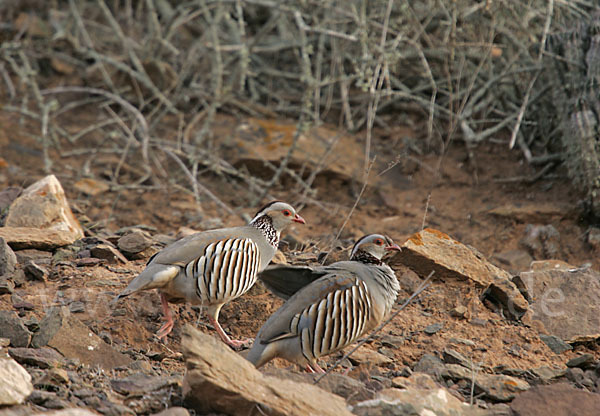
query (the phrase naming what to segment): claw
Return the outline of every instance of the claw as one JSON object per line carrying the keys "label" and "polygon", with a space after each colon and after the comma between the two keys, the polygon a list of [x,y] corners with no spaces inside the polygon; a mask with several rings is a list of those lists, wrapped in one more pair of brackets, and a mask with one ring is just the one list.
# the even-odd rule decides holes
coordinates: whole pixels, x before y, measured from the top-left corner
{"label": "claw", "polygon": [[243,349],[244,348],[248,348],[252,344],[253,340],[249,338],[241,340],[232,340],[225,332],[219,323],[214,318],[209,316],[209,321],[214,327],[221,339],[225,343],[235,350]]}

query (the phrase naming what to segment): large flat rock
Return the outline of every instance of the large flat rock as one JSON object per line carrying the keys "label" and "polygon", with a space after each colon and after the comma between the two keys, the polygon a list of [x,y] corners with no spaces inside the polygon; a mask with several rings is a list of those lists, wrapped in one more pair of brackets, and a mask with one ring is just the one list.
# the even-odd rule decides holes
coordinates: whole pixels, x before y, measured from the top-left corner
{"label": "large flat rock", "polygon": [[472,281],[476,286],[483,288],[506,307],[506,310],[516,317],[520,317],[528,308],[528,303],[511,280],[511,275],[506,271],[499,268],[488,261],[475,249],[463,244],[444,233],[435,229],[427,228],[411,236],[402,246],[402,251],[396,253],[389,261],[390,265],[402,264],[413,270],[422,277],[429,275],[430,271],[435,271],[434,279],[456,279]]}
{"label": "large flat rock", "polygon": [[600,273],[590,269],[580,269],[570,265],[545,262],[549,267],[544,269],[538,265],[536,269],[520,273],[518,278],[527,291],[527,295],[531,300],[532,319],[541,322],[548,333],[568,342],[591,341],[600,338]]}
{"label": "large flat rock", "polygon": [[230,349],[220,341],[187,325],[184,329],[182,344],[187,370],[183,386],[183,393],[187,404],[201,414],[212,412],[243,415],[325,415],[338,416],[351,415],[343,399],[313,385],[264,375],[254,368],[252,364]]}
{"label": "large flat rock", "polygon": [[127,356],[115,350],[87,327],[84,323],[70,313],[66,307],[51,309],[40,323],[40,329],[35,335],[32,341],[32,345],[39,348],[47,345],[58,351],[67,358],[77,359],[83,364],[94,367],[98,366],[106,370],[130,364],[132,360]]}
{"label": "large flat rock", "polygon": [[518,396],[510,405],[512,411],[515,416],[532,416],[545,415],[560,416],[583,415],[600,415],[600,394],[596,394],[585,391],[579,390],[565,383],[558,383],[553,385],[543,386],[538,386]]}

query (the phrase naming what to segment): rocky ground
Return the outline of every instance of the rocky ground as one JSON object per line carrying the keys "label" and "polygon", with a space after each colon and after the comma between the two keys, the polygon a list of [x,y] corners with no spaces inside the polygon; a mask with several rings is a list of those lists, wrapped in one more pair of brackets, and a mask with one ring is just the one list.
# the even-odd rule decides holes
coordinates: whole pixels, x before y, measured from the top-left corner
{"label": "rocky ground", "polygon": [[[278,261],[309,264],[345,258],[354,240],[367,232],[385,232],[404,248],[390,260],[402,285],[398,306],[434,271],[430,286],[366,343],[314,387],[314,377],[279,359],[257,372],[237,354],[221,345],[197,307],[175,306],[177,321],[173,332],[164,343],[153,337],[161,324],[160,302],[155,292],[141,293],[110,306],[109,302],[143,267],[148,258],[160,248],[191,231],[241,224],[254,210],[245,208],[255,195],[238,179],[206,172],[202,182],[234,210],[232,214],[207,198],[199,209],[192,195],[184,191],[186,176],[174,174],[170,185],[156,183],[127,188],[128,175],[136,176],[135,166],[123,166],[119,184],[109,179],[119,161],[118,155],[86,156],[51,153],[56,181],[45,176],[39,148],[29,129],[0,114],[0,238],[0,398],[1,412],[18,415],[54,410],[66,414],[154,414],[165,410],[169,414],[418,414],[426,408],[435,414],[527,415],[542,414],[600,414],[600,262],[600,231],[580,218],[577,193],[558,170],[552,178],[531,181],[534,171],[503,145],[481,145],[469,159],[457,143],[443,156],[410,152],[411,129],[401,128],[392,136],[377,135],[371,153],[377,156],[362,196],[363,138],[340,135],[332,151],[323,137],[333,137],[336,131],[322,126],[304,137],[289,165],[298,173],[319,166],[312,185],[315,193],[304,193],[289,173],[267,195],[302,205],[307,224],[287,230]],[[293,123],[221,117],[214,135],[229,138],[221,156],[255,177],[271,177],[264,161],[277,163],[287,154]],[[247,295],[225,306],[220,318],[224,327],[233,337],[252,337],[281,302],[258,283]],[[322,366],[333,366],[342,353],[321,361]],[[348,217],[338,242],[332,240]],[[43,185],[29,187],[44,177]]]}

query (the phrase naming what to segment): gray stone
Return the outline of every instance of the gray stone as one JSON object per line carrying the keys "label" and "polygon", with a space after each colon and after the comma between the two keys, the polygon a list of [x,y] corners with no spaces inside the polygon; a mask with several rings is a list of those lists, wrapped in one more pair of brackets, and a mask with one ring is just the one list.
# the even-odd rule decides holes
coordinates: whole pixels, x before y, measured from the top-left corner
{"label": "gray stone", "polygon": [[18,263],[24,265],[29,261],[33,261],[39,264],[50,264],[52,258],[52,254],[51,252],[34,249],[25,249],[23,250],[19,250],[15,252]]}
{"label": "gray stone", "polygon": [[579,390],[572,387],[565,383],[550,384],[552,385],[534,387],[530,390],[519,395],[511,402],[510,406],[515,416],[534,416],[545,415],[560,416],[583,415],[600,415],[600,395]]}
{"label": "gray stone", "polygon": [[[541,322],[549,335],[553,335],[569,343],[593,341],[600,337],[600,273],[590,269],[581,269],[565,264],[558,268],[543,269],[541,264],[535,270],[520,273],[520,279],[526,287],[530,298],[534,299],[530,309],[533,311],[532,320]],[[552,267],[552,263],[548,263],[548,267]]]}
{"label": "gray stone", "polygon": [[0,276],[10,277],[14,273],[17,260],[16,256],[12,249],[8,245],[4,238],[0,237]]}
{"label": "gray stone", "polygon": [[558,337],[553,335],[539,334],[539,337],[554,353],[559,354],[572,349],[574,348],[569,344],[568,344]]}
{"label": "gray stone", "polygon": [[449,348],[445,348],[443,352],[443,359],[446,364],[457,364],[469,369],[473,367],[472,362],[458,352],[454,350]]}
{"label": "gray stone", "polygon": [[153,243],[153,240],[143,232],[139,230],[135,230],[123,236],[118,240],[117,245],[120,251],[133,254],[142,252],[147,249],[150,248]]}
{"label": "gray stone", "polygon": [[473,371],[456,364],[447,364],[448,376],[455,380],[465,380],[470,383],[474,381],[475,385],[475,394],[483,393],[485,397],[492,401],[505,402],[512,400],[518,393],[528,390],[531,386],[526,382],[517,378],[505,375],[496,375],[483,373],[480,371]]}
{"label": "gray stone", "polygon": [[438,382],[442,378],[447,376],[447,371],[445,366],[443,362],[438,357],[428,354],[424,354],[416,365],[414,366],[413,371],[427,374],[433,376]]}
{"label": "gray stone", "polygon": [[48,274],[47,269],[37,264],[33,260],[28,260],[23,269],[27,277],[33,280],[42,281],[46,281]]}
{"label": "gray stone", "polygon": [[9,348],[8,352],[10,356],[20,363],[35,366],[44,369],[65,365],[65,360],[60,353],[51,348],[45,347],[40,348]]}
{"label": "gray stone", "polygon": [[585,353],[573,358],[566,363],[566,367],[577,367],[585,369],[590,368],[594,368],[596,365],[595,359],[593,355],[588,353]]}
{"label": "gray stone", "polygon": [[94,257],[105,260],[111,264],[123,263],[127,263],[127,260],[118,250],[107,244],[100,244],[96,246],[91,248],[91,255]]}
{"label": "gray stone", "polygon": [[11,339],[11,345],[15,347],[27,347],[31,339],[31,335],[21,320],[14,311],[0,310],[0,337]]}
{"label": "gray stone", "polygon": [[0,406],[21,404],[27,396],[29,396],[33,390],[33,386],[31,382],[31,377],[27,371],[19,364],[11,358],[5,357],[0,357]]}
{"label": "gray stone", "polygon": [[549,383],[552,381],[565,375],[567,371],[566,369],[559,369],[551,368],[547,366],[542,366],[542,367],[531,369],[530,372],[535,376],[539,378],[542,383]]}
{"label": "gray stone", "polygon": [[428,325],[424,330],[425,333],[429,335],[433,335],[439,331],[441,328],[442,330],[443,324],[441,323],[433,323],[435,324]]}

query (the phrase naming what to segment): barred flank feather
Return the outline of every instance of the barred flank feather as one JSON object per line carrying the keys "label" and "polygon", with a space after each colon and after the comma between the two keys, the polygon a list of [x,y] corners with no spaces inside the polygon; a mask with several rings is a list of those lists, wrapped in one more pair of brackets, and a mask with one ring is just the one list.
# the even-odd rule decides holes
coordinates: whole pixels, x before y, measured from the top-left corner
{"label": "barred flank feather", "polygon": [[213,243],[208,245],[201,256],[186,265],[185,270],[186,278],[196,279],[196,294],[203,302],[212,303],[226,302],[234,299],[245,293],[256,282],[260,261],[258,246],[250,239],[231,238]]}
{"label": "barred flank feather", "polygon": [[371,308],[370,295],[366,283],[357,278],[352,286],[331,292],[323,299],[316,303],[310,305],[292,319],[290,329],[292,333],[300,333],[300,340],[302,353],[309,361],[342,349],[360,337],[367,323],[371,318],[370,312]]}

